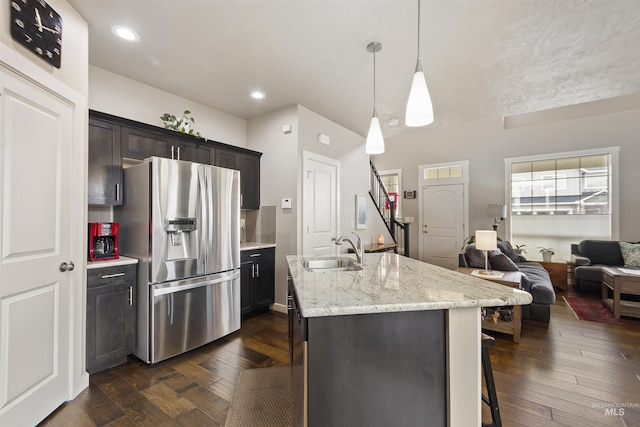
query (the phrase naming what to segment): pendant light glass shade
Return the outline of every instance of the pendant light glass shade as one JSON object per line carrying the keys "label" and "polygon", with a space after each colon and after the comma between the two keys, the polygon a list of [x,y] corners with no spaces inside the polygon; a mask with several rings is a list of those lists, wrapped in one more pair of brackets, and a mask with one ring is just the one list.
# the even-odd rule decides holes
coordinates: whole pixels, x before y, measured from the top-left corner
{"label": "pendant light glass shade", "polygon": [[410,127],[417,127],[431,124],[434,120],[433,108],[429,92],[427,86],[420,58],[420,0],[418,0],[418,15],[417,60],[416,67],[409,95],[405,115],[405,124]]}
{"label": "pendant light glass shade", "polygon": [[367,50],[373,53],[373,98],[374,102],[373,109],[373,114],[366,140],[365,148],[366,154],[379,154],[384,153],[385,149],[383,136],[379,120],[377,116],[375,105],[376,93],[375,76],[376,78],[375,70],[376,72],[375,54],[381,50],[381,44],[378,42],[372,42],[367,46]]}
{"label": "pendant light glass shade", "polygon": [[384,153],[385,150],[384,141],[378,117],[374,113],[370,125],[366,141],[366,154],[379,154]]}
{"label": "pendant light glass shade", "polygon": [[405,116],[405,125],[412,127],[417,127],[431,124],[434,120],[433,108],[425,77],[418,60],[417,72],[414,75],[407,104]]}

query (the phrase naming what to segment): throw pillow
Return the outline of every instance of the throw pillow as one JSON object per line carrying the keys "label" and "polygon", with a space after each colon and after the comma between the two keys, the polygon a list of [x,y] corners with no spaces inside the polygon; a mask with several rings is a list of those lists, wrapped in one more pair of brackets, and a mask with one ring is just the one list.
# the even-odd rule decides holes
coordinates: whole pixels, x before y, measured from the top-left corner
{"label": "throw pillow", "polygon": [[635,244],[624,242],[619,242],[620,248],[624,261],[624,265],[628,267],[636,267],[640,268],[640,244]]}
{"label": "throw pillow", "polygon": [[489,261],[493,270],[510,271],[519,271],[519,269],[515,263],[507,256],[503,253],[489,253]]}
{"label": "throw pillow", "polygon": [[520,257],[519,255],[508,241],[499,241],[498,243],[498,247],[501,251],[503,253],[510,259],[515,263],[520,262]]}
{"label": "throw pillow", "polygon": [[484,252],[475,248],[475,244],[469,244],[466,248],[465,253],[468,263],[468,267],[475,268],[485,268],[485,259]]}

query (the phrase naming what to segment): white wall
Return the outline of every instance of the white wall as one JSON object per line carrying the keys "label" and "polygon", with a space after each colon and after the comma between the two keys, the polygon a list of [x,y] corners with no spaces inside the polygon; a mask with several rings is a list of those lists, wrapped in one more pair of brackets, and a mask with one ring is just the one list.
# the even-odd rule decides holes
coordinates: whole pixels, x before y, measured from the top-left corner
{"label": "white wall", "polygon": [[160,117],[165,113],[173,114],[179,117],[185,109],[191,111],[191,117],[195,118],[194,130],[199,132],[204,138],[240,147],[246,147],[246,120],[167,92],[155,88],[94,66],[89,66],[89,108],[95,110],[160,127],[164,127]]}
{"label": "white wall", "polygon": [[[263,153],[261,160],[261,206],[276,206],[276,239],[275,302],[282,308],[286,307],[287,276],[288,272],[285,255],[296,254],[298,207],[296,203],[297,194],[298,108],[294,105],[248,120],[247,133],[248,148]],[[281,209],[280,199],[285,197],[292,197],[292,209]],[[282,126],[286,124],[292,125],[292,131],[289,135],[282,132]]]}
{"label": "white wall", "polygon": [[[355,194],[367,195],[369,186],[369,157],[364,150],[364,138],[321,116],[302,106],[297,105],[284,108],[249,120],[247,126],[247,148],[262,152],[261,169],[261,205],[276,205],[276,280],[275,299],[279,308],[286,307],[287,272],[286,255],[294,255],[299,253],[301,240],[298,232],[301,223],[300,208],[302,151],[309,151],[341,161],[340,234],[348,234],[355,230],[352,224],[355,218]],[[371,242],[381,232],[389,242],[390,237],[370,202],[368,209],[367,230],[357,230],[366,243]],[[331,145],[327,146],[316,141],[318,132],[330,136]],[[280,209],[280,200],[285,197],[293,198],[292,209]],[[292,125],[292,131],[289,135],[282,132],[282,125]]]}
{"label": "white wall", "polygon": [[[489,228],[494,220],[486,216],[486,205],[490,203],[505,203],[504,158],[581,150],[616,146],[620,146],[620,204],[619,208],[620,228],[619,236],[621,240],[640,241],[640,224],[637,220],[640,209],[640,194],[636,186],[640,179],[640,95],[635,95],[519,116],[514,120],[508,120],[512,128],[504,129],[501,118],[485,120],[450,128],[421,128],[415,132],[387,139],[386,153],[374,156],[373,161],[378,169],[403,169],[403,190],[417,190],[418,165],[463,160],[470,160],[469,212],[470,220],[470,230]],[[414,216],[418,222],[418,200],[403,200],[403,216]],[[412,231],[411,241],[417,242],[419,229],[416,225]],[[411,256],[418,259],[418,245],[414,244],[411,251]],[[499,229],[503,234],[505,225],[501,224]]]}
{"label": "white wall", "polygon": [[0,9],[0,42],[18,52],[39,68],[50,74],[59,81],[85,96],[88,92],[88,27],[86,22],[65,0],[48,0],[51,7],[59,13],[63,19],[63,30],[62,35],[63,45],[61,53],[61,69],[53,67],[12,39],[10,31],[10,2],[6,2]]}

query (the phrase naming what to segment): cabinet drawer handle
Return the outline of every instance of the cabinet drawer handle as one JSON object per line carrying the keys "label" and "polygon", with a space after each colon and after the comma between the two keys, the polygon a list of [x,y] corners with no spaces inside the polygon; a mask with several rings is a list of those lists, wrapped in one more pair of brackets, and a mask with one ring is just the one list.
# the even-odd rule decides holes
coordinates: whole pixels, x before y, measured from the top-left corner
{"label": "cabinet drawer handle", "polygon": [[262,255],[258,253],[256,254],[251,254],[250,257],[258,257]]}
{"label": "cabinet drawer handle", "polygon": [[177,148],[177,160],[181,160],[180,149],[179,145]]}
{"label": "cabinet drawer handle", "polygon": [[101,278],[103,279],[107,279],[111,278],[120,277],[124,276],[126,274],[123,272],[121,273],[119,273],[107,275],[102,275]]}
{"label": "cabinet drawer handle", "polygon": [[174,159],[174,146],[171,146],[171,159]]}

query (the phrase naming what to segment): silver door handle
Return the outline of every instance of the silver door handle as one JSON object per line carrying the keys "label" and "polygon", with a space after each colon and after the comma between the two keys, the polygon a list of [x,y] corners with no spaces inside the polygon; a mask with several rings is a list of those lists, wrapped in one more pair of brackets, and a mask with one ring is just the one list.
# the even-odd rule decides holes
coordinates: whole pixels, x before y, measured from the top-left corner
{"label": "silver door handle", "polygon": [[115,200],[118,201],[120,200],[120,186],[118,182],[116,185],[115,183],[115,188],[116,192],[115,196]]}
{"label": "silver door handle", "polygon": [[130,286],[128,290],[128,301],[130,306],[134,305],[133,304],[133,286]]}
{"label": "silver door handle", "polygon": [[174,159],[174,146],[171,146],[171,159]]}
{"label": "silver door handle", "polygon": [[250,277],[255,278],[255,268],[256,264],[252,264],[252,271],[251,275],[253,275]]}
{"label": "silver door handle", "polygon": [[242,208],[243,205],[243,194],[240,194],[240,204]]}
{"label": "silver door handle", "polygon": [[177,150],[177,160],[181,160],[180,152],[180,148],[178,145]]}
{"label": "silver door handle", "polygon": [[62,272],[66,272],[68,269],[68,264],[66,262],[62,262],[59,267],[59,270]]}
{"label": "silver door handle", "polygon": [[256,277],[259,277],[259,264],[255,264],[256,268]]}
{"label": "silver door handle", "polygon": [[75,267],[74,263],[71,261],[69,261],[67,271],[73,271]]}
{"label": "silver door handle", "polygon": [[124,276],[126,274],[123,272],[121,273],[111,274],[107,275],[103,275],[102,274],[101,279],[106,279],[118,277]]}

